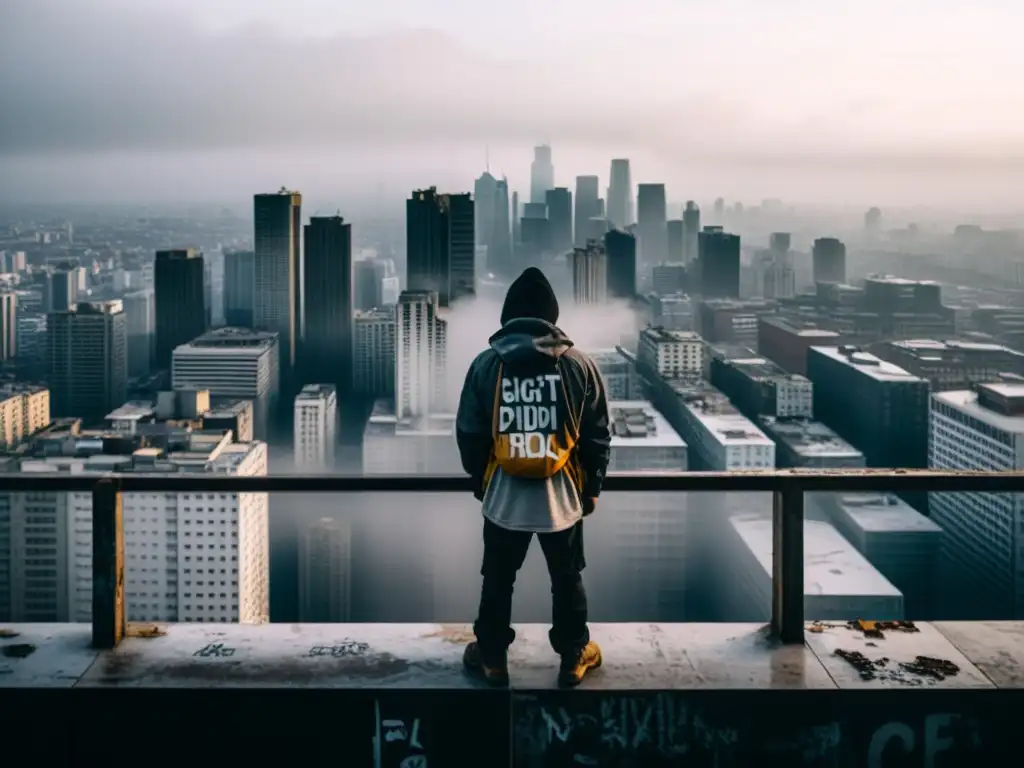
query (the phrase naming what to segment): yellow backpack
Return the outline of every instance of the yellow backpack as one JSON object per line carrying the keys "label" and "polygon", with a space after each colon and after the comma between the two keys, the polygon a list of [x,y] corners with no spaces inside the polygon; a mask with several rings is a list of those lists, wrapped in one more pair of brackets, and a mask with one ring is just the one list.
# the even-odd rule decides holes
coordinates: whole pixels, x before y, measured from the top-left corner
{"label": "yellow backpack", "polygon": [[574,459],[574,450],[579,439],[582,413],[574,414],[559,362],[551,372],[530,376],[506,376],[503,365],[499,365],[494,401],[492,429],[493,446],[491,459],[485,477],[485,485],[499,466],[506,475],[527,478],[542,479],[552,477],[567,468],[580,485],[580,471]]}

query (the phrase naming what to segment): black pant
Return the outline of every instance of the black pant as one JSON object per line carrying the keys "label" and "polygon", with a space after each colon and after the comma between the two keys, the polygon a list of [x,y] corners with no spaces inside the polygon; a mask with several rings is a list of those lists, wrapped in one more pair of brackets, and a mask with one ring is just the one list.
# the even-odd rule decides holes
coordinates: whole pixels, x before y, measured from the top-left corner
{"label": "black pant", "polygon": [[[532,532],[507,530],[485,519],[483,532],[484,554],[481,572],[483,579],[480,607],[474,629],[482,655],[486,658],[500,657],[514,640],[515,634],[511,627],[512,594],[516,575],[524,561],[533,536]],[[555,652],[561,655],[573,655],[582,650],[590,640],[587,622],[587,601],[581,574],[585,566],[583,539],[583,521],[570,528],[559,532],[537,534],[545,557],[550,576],[553,601],[552,627],[549,633],[549,640]]]}

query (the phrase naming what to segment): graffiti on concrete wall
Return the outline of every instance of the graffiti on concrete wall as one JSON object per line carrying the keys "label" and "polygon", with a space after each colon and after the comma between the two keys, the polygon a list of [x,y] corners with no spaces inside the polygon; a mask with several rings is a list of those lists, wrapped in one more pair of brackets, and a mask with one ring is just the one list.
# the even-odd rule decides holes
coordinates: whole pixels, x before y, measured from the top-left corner
{"label": "graffiti on concrete wall", "polygon": [[388,700],[378,700],[376,704],[376,724],[374,738],[375,768],[429,768],[429,754],[430,734],[429,721],[422,717],[408,706],[403,706]]}
{"label": "graffiti on concrete wall", "polygon": [[515,748],[521,756],[557,756],[571,764],[602,765],[615,755],[681,756],[695,750],[724,757],[734,751],[739,742],[739,731],[732,727],[723,727],[710,721],[700,710],[690,708],[687,700],[669,693],[633,696],[619,692],[600,696],[565,697],[549,704],[535,698],[521,707],[515,724]]}
{"label": "graffiti on concrete wall", "polygon": [[862,709],[835,721],[813,707],[786,711],[785,716],[773,712],[741,711],[729,707],[703,708],[700,696],[677,693],[637,694],[611,693],[581,696],[518,696],[514,711],[514,762],[517,766],[594,765],[606,766],[633,765],[654,766],[709,762],[719,767],[748,765],[752,759],[771,759],[779,764],[827,766],[851,763],[876,768],[909,765],[931,768],[958,765],[984,751],[980,722],[970,715],[945,713],[908,714],[899,721],[878,717],[872,724]]}
{"label": "graffiti on concrete wall", "polygon": [[866,764],[871,768],[881,768],[895,764],[903,765],[910,764],[932,768],[936,766],[959,764],[958,760],[982,749],[981,726],[975,718],[949,713],[936,713],[927,715],[913,722],[888,722],[876,728],[867,744]]}

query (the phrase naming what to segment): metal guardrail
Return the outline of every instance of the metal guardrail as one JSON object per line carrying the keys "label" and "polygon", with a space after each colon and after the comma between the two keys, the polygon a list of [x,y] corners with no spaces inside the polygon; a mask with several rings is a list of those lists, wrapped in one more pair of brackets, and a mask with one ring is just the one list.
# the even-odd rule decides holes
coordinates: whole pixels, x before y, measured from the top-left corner
{"label": "metal guardrail", "polygon": [[[773,492],[773,597],[771,626],[774,634],[782,643],[799,644],[804,642],[804,549],[803,542],[804,494],[808,492],[1024,492],[1024,472],[973,472],[869,469],[865,470],[800,470],[685,473],[681,475],[639,474],[609,476],[603,490],[613,492]],[[126,616],[124,573],[123,493],[203,492],[208,493],[275,492],[390,492],[401,493],[470,492],[469,477],[313,475],[249,477],[189,475],[130,474],[62,475],[0,474],[0,492],[87,492],[93,495],[93,645],[99,648],[115,648],[126,635]]]}

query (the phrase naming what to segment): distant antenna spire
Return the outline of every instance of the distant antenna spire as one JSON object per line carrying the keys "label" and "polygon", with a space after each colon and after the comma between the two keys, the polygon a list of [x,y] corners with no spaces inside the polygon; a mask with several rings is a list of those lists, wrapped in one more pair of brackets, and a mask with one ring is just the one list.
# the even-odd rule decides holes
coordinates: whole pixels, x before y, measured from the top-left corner
{"label": "distant antenna spire", "polygon": [[485,169],[489,174],[489,144],[485,144]]}

